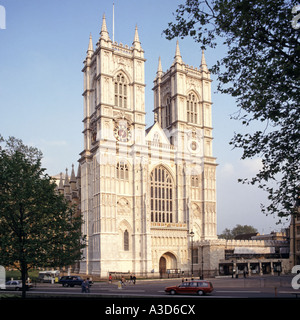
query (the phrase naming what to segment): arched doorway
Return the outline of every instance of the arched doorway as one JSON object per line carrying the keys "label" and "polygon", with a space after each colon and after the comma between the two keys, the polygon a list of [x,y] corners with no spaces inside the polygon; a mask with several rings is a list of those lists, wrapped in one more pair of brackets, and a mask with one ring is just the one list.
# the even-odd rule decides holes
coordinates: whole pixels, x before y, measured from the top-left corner
{"label": "arched doorway", "polygon": [[159,268],[161,276],[162,275],[166,273],[166,265],[167,263],[165,257],[162,256],[160,259],[159,264]]}
{"label": "arched doorway", "polygon": [[177,259],[174,254],[173,254],[170,252],[166,252],[160,257],[159,264],[159,270],[161,277],[165,275],[166,274],[168,269],[177,269]]}

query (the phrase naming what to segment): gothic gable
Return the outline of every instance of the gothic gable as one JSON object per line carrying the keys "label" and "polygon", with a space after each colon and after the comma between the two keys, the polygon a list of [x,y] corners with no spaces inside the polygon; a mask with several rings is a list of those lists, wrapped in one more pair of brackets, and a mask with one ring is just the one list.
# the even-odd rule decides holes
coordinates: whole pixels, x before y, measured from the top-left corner
{"label": "gothic gable", "polygon": [[146,131],[146,141],[152,142],[153,143],[157,143],[170,144],[170,143],[165,133],[157,121],[155,124]]}

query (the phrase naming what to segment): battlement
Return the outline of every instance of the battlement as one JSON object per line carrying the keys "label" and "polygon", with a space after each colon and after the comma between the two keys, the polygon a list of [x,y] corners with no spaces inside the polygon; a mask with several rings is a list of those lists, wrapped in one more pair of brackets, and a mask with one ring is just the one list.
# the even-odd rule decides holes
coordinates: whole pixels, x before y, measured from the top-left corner
{"label": "battlement", "polygon": [[133,49],[133,47],[129,47],[128,45],[123,45],[123,43],[119,43],[115,41],[112,45],[113,50],[120,52],[127,55],[132,55]]}
{"label": "battlement", "polygon": [[199,246],[211,245],[218,246],[223,246],[227,249],[232,249],[236,247],[266,247],[285,246],[289,246],[289,242],[288,241],[278,240],[234,240],[218,239],[216,240],[206,240],[198,241]]}

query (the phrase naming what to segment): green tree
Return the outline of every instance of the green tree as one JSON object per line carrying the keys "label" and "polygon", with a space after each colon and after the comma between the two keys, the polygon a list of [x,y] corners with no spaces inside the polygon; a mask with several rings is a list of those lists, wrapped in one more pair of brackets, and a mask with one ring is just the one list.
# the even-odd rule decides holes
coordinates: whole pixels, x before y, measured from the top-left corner
{"label": "green tree", "polygon": [[[258,157],[262,159],[262,168],[252,179],[239,179],[240,182],[254,184],[268,192],[269,204],[261,207],[264,213],[276,214],[280,219],[293,213],[295,201],[299,194],[300,152],[299,144],[300,138],[300,123],[299,119],[300,111],[300,48],[299,29],[295,29],[295,24],[290,23],[297,17],[292,13],[292,9],[299,1],[293,0],[220,0],[205,1],[199,0],[186,0],[185,4],[179,5],[175,15],[175,22],[170,22],[167,29],[163,31],[168,39],[191,36],[204,48],[208,46],[214,48],[220,45],[227,49],[227,54],[213,66],[211,71],[216,74],[219,82],[218,89],[221,93],[229,94],[236,99],[238,110],[232,117],[240,121],[247,129],[247,133],[236,133],[230,143],[237,148],[241,148],[243,152],[242,159]],[[259,122],[259,126],[251,127]]]}
{"label": "green tree", "polygon": [[238,224],[232,229],[230,229],[226,228],[223,232],[223,233],[218,236],[220,239],[224,239],[228,240],[233,239],[238,235],[245,234],[253,233],[257,233],[257,229],[252,226],[246,225],[242,225]]}
{"label": "green tree", "polygon": [[[13,266],[20,270],[23,284],[22,295],[25,299],[26,294],[25,285],[28,269],[35,267],[61,267],[72,264],[77,260],[81,259],[81,250],[84,246],[84,239],[81,235],[81,217],[74,217],[73,210],[62,196],[57,193],[55,189],[56,185],[41,166],[42,153],[35,148],[26,146],[20,140],[10,137],[4,147],[0,148],[0,205],[0,265],[7,266]],[[0,136],[0,140],[4,145],[5,140]]]}

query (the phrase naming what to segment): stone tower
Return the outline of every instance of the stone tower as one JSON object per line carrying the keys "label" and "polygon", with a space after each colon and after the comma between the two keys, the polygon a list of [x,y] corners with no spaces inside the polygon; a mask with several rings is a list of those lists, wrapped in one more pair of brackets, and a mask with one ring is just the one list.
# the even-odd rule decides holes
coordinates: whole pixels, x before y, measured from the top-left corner
{"label": "stone tower", "polygon": [[83,69],[84,77],[84,132],[84,150],[80,157],[82,187],[81,208],[85,223],[82,231],[87,235],[88,245],[84,254],[85,258],[81,268],[83,272],[100,274],[106,276],[108,271],[129,270],[142,273],[150,270],[151,253],[148,249],[150,245],[150,236],[146,229],[144,198],[145,191],[143,187],[140,166],[141,159],[139,147],[145,145],[145,112],[144,53],[139,38],[137,26],[135,30],[131,48],[121,43],[112,43],[107,30],[105,16],[103,16],[102,26],[99,39],[94,51],[91,36]]}
{"label": "stone tower", "polygon": [[195,232],[197,240],[204,239],[216,239],[216,160],[212,155],[212,124],[211,109],[212,105],[211,98],[211,83],[210,74],[205,59],[203,50],[200,68],[195,68],[184,63],[181,56],[178,40],[177,42],[174,60],[172,65],[167,71],[163,72],[160,57],[156,78],[154,82],[154,109],[157,119],[170,141],[177,148],[177,163],[182,172],[184,179],[183,185],[179,192],[178,198],[183,200],[179,209],[183,212],[183,216],[187,215],[190,227]]}
{"label": "stone tower", "polygon": [[215,160],[212,156],[212,132],[211,117],[210,76],[203,54],[200,68],[194,68],[183,63],[178,42],[176,46],[174,61],[170,69],[163,73],[160,59],[154,86],[154,124],[145,129],[145,105],[144,54],[136,27],[133,33],[133,41],[130,47],[121,43],[112,43],[107,30],[105,17],[103,17],[100,37],[94,50],[91,36],[83,69],[84,79],[84,101],[84,148],[80,155],[81,189],[81,211],[84,222],[82,230],[87,239],[87,246],[83,253],[84,258],[80,265],[80,272],[107,277],[109,272],[130,272],[138,274],[158,273],[164,274],[169,270],[189,270],[191,262],[191,231],[194,236],[193,241],[216,239],[216,205]]}

